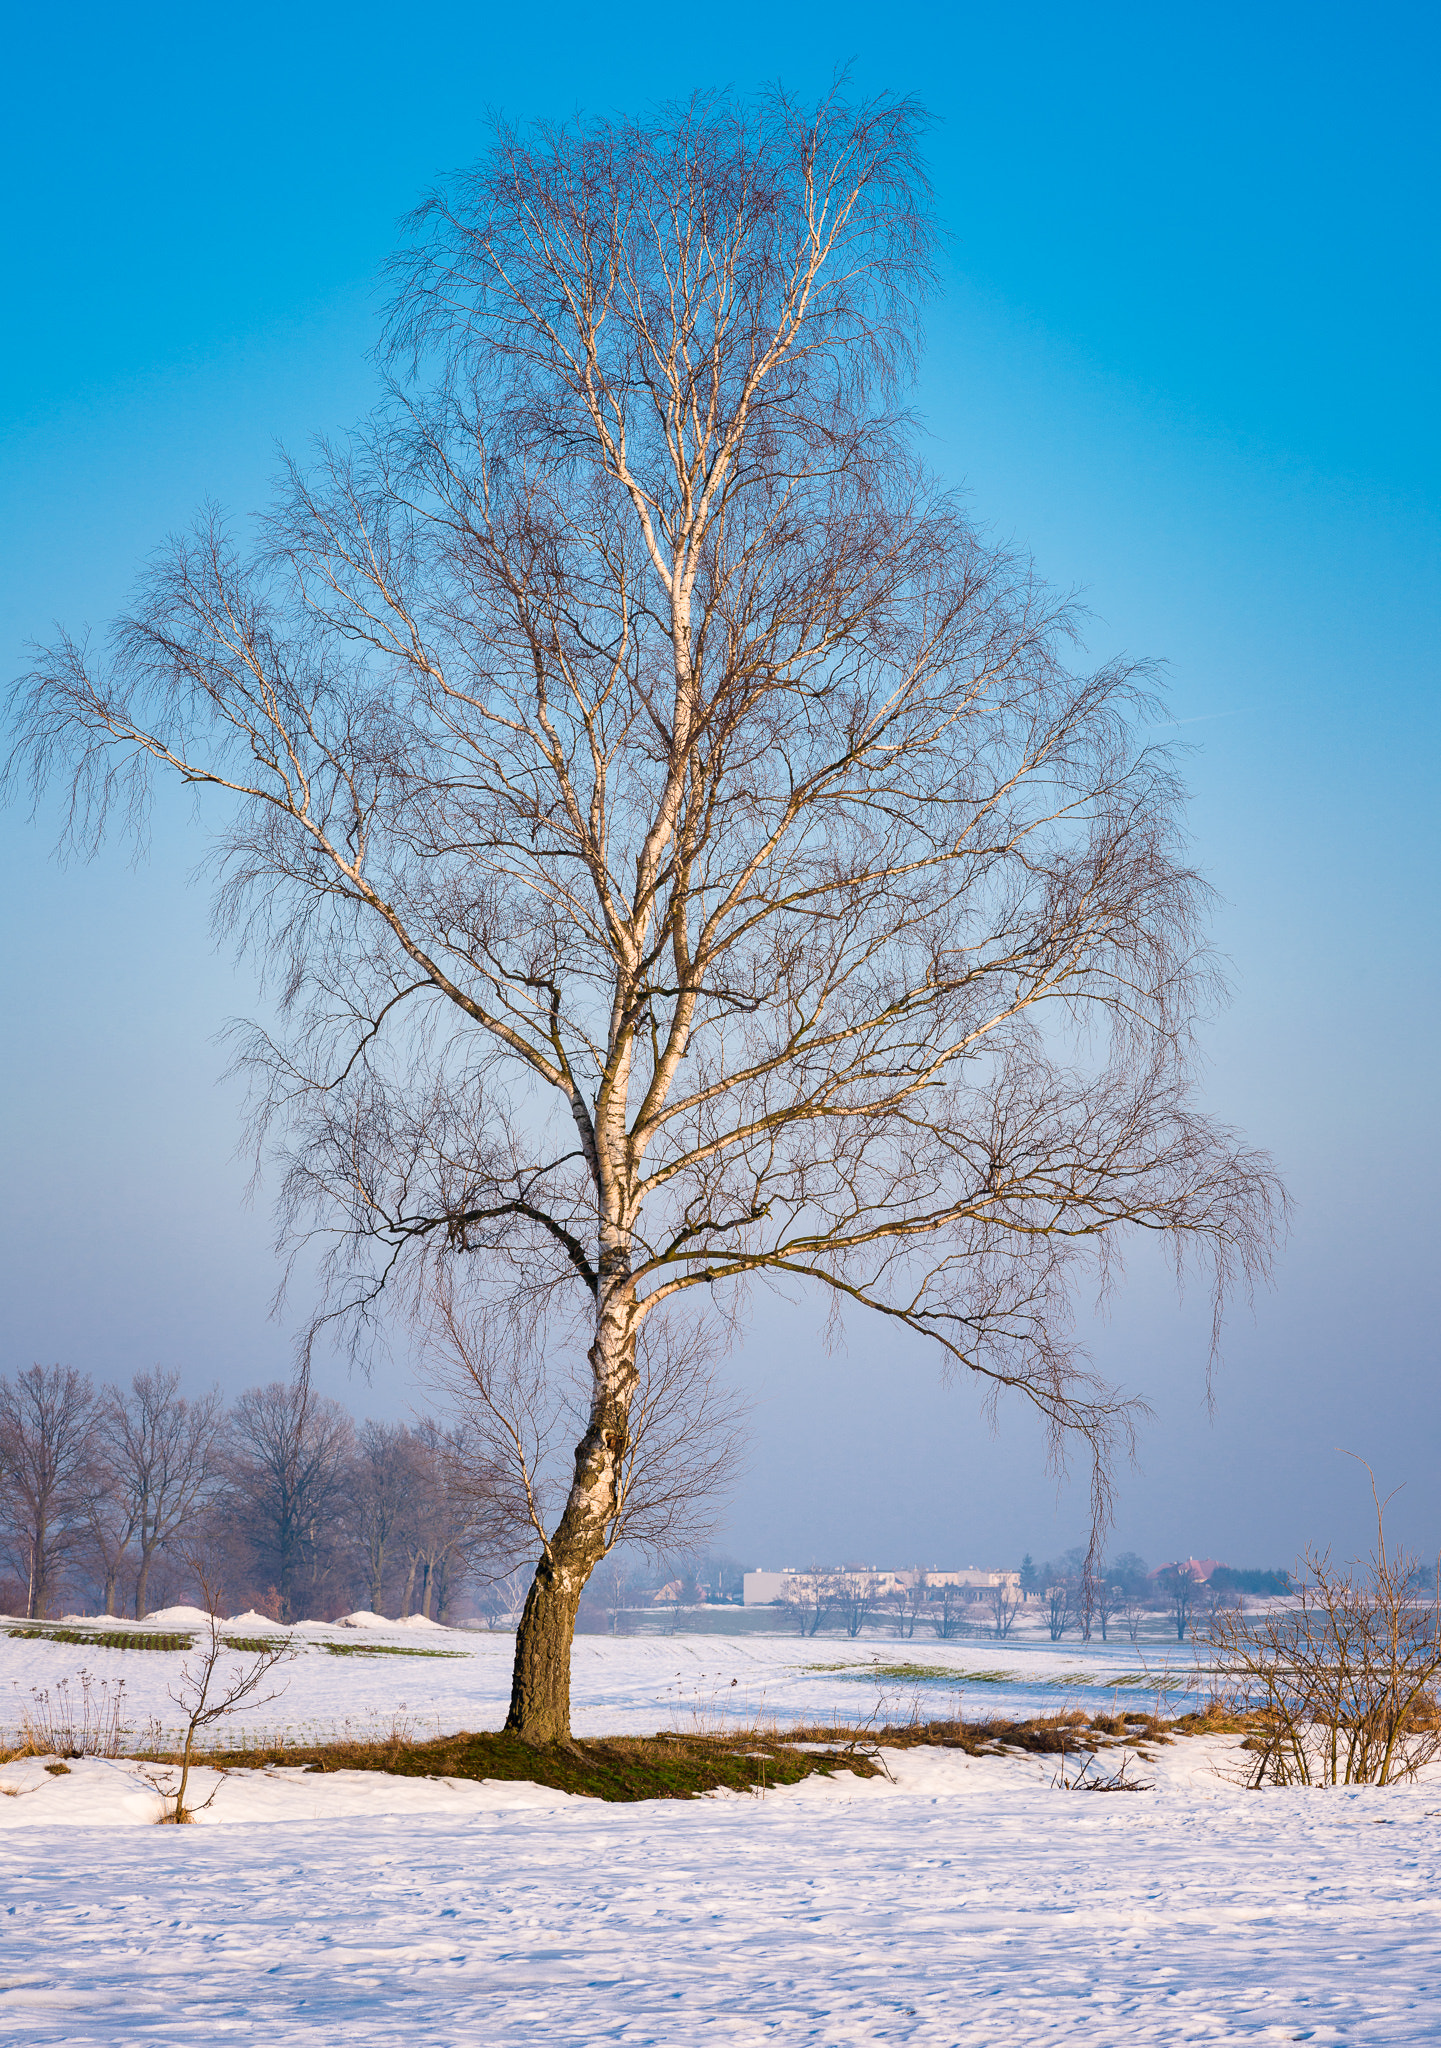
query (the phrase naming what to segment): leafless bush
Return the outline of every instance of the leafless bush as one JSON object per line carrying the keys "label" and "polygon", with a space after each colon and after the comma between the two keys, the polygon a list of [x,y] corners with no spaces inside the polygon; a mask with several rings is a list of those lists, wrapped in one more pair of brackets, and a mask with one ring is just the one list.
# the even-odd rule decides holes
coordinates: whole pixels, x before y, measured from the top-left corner
{"label": "leafless bush", "polygon": [[1415,1560],[1386,1548],[1383,1502],[1376,1498],[1377,1546],[1367,1565],[1332,1566],[1328,1553],[1307,1553],[1292,1599],[1247,1617],[1240,1603],[1220,1610],[1198,1641],[1214,1654],[1225,1704],[1259,1724],[1245,1745],[1253,1759],[1247,1773],[1250,1785],[1388,1784],[1412,1778],[1441,1752],[1441,1591],[1419,1599],[1414,1582]]}
{"label": "leafless bush", "polygon": [[203,1566],[196,1567],[208,1613],[208,1635],[197,1662],[185,1661],[177,1686],[169,1688],[169,1696],[187,1718],[177,1781],[167,1782],[153,1772],[149,1777],[165,1803],[159,1820],[164,1824],[185,1825],[215,1797],[214,1791],[197,1809],[187,1806],[186,1796],[198,1738],[243,1706],[263,1707],[281,1696],[283,1685],[262,1695],[259,1689],[271,1672],[296,1654],[294,1645],[283,1636],[241,1661],[222,1635],[216,1607],[216,1589]]}

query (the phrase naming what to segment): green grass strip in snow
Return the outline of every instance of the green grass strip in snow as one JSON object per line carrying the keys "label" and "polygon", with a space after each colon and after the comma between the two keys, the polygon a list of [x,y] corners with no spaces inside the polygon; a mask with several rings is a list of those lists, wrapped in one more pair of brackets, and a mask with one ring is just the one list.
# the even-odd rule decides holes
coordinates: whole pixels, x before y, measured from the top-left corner
{"label": "green grass strip in snow", "polygon": [[333,1643],[327,1642],[323,1646],[330,1654],[341,1656],[393,1656],[443,1658],[466,1658],[474,1653],[417,1647],[370,1644]]}

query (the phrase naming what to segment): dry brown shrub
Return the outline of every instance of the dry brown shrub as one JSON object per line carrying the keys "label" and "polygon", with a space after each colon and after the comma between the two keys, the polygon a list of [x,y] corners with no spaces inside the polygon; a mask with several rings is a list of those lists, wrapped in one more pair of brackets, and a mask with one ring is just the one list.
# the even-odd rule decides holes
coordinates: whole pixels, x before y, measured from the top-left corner
{"label": "dry brown shrub", "polygon": [[1215,1706],[1252,1728],[1241,1748],[1249,1754],[1244,1780],[1251,1785],[1389,1784],[1410,1779],[1441,1754],[1441,1586],[1427,1599],[1418,1598],[1416,1560],[1386,1546],[1383,1503],[1375,1493],[1377,1525],[1376,1549],[1365,1565],[1332,1566],[1329,1552],[1307,1552],[1296,1595],[1284,1604],[1247,1617],[1241,1605],[1218,1611],[1203,1639],[1215,1656],[1219,1679]]}

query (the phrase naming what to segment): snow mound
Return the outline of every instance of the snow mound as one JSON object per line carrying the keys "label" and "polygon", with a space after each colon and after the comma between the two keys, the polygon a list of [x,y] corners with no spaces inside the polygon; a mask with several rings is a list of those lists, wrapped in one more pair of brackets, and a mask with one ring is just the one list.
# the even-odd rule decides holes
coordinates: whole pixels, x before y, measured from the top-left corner
{"label": "snow mound", "polygon": [[398,1619],[390,1625],[398,1628],[432,1630],[442,1630],[443,1625],[427,1617],[418,1614],[414,1614]]}
{"label": "snow mound", "polygon": [[146,1623],[168,1628],[208,1626],[211,1617],[206,1611],[193,1606],[179,1605],[148,1613],[144,1618]]}
{"label": "snow mound", "polygon": [[355,1628],[386,1629],[395,1625],[392,1621],[370,1610],[358,1610],[339,1618],[335,1625],[340,1627]]}
{"label": "snow mound", "polygon": [[272,1631],[283,1628],[283,1624],[276,1622],[273,1618],[258,1611],[251,1609],[231,1617],[228,1626],[241,1626]]}

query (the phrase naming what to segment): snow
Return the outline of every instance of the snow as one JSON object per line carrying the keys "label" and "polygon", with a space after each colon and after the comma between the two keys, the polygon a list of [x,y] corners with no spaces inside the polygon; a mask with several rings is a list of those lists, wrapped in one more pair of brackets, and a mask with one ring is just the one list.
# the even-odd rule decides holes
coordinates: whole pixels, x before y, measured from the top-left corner
{"label": "snow", "polygon": [[[152,1827],[160,1799],[132,1763],[86,1758],[53,1777],[36,1758],[0,1767],[0,1876],[0,2042],[152,2045],[218,2036],[328,2048],[331,2043],[717,2043],[1129,2044],[1292,2041],[1403,2044],[1441,2039],[1441,1781],[1383,1791],[1246,1793],[1234,1780],[1235,1748],[1223,1740],[1189,1740],[1162,1748],[1144,1773],[1155,1789],[1131,1796],[1082,1796],[1055,1789],[1052,1759],[969,1759],[955,1750],[890,1752],[894,1782],[843,1777],[754,1796],[613,1806],[527,1785],[396,1779],[366,1773],[197,1773],[193,1796],[215,1800],[190,1830]],[[1123,1658],[1097,1646],[903,1645],[750,1637],[580,1638],[574,1661],[577,1728],[593,1732],[874,1712],[882,1701],[970,1713],[1052,1710],[1074,1698],[1152,1702]],[[499,1725],[509,1684],[509,1636],[427,1630],[424,1646],[466,1651],[462,1658],[329,1654],[356,1630],[298,1630],[283,1718],[291,1729],[409,1719],[425,1729]],[[184,1658],[0,1638],[0,1703],[79,1672],[125,1677],[127,1719],[159,1712]],[[865,1670],[873,1657],[943,1666],[944,1679],[884,1680]],[[366,1631],[365,1648],[408,1640],[393,1626]]]}

